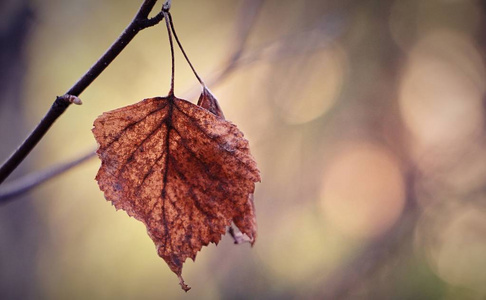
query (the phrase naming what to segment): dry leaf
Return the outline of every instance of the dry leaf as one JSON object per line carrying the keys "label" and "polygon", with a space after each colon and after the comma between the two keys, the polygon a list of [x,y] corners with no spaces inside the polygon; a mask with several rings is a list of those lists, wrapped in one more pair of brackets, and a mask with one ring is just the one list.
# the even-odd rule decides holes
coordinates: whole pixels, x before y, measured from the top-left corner
{"label": "dry leaf", "polygon": [[224,115],[221,109],[217,100],[214,96],[205,85],[201,94],[198,100],[197,105],[198,105],[208,110],[212,113],[224,119]]}
{"label": "dry leaf", "polygon": [[238,128],[218,115],[219,104],[215,106],[210,94],[201,95],[204,108],[173,96],[150,98],[135,104],[105,113],[95,120],[93,132],[99,144],[98,154],[103,162],[96,178],[107,200],[111,201],[117,209],[122,209],[145,224],[149,234],[156,246],[159,254],[167,263],[172,271],[178,275],[182,288],[188,290],[181,276],[183,263],[189,257],[194,260],[198,251],[211,242],[218,243],[232,221],[254,243],[256,236],[256,222],[253,201],[254,183],[261,179],[255,162],[250,153],[248,142]]}

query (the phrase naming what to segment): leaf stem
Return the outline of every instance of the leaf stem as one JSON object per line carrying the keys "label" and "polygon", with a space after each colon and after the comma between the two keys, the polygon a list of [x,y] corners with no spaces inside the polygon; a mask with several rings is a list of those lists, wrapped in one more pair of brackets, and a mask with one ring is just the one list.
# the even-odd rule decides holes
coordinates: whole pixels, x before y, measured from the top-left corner
{"label": "leaf stem", "polygon": [[[137,33],[146,28],[157,24],[162,20],[163,14],[161,13],[150,19],[147,17],[158,0],[145,0],[131,22],[119,37],[89,70],[64,94],[79,96],[107,67],[124,49]],[[12,173],[38,143],[48,131],[53,123],[61,116],[71,103],[67,102],[61,97],[57,97],[51,107],[43,118],[39,123],[13,154],[6,160],[0,168],[0,184]]]}
{"label": "leaf stem", "polygon": [[169,96],[173,96],[174,94],[174,88],[175,68],[175,58],[174,51],[173,40],[170,28],[169,20],[168,16],[170,16],[168,10],[170,7],[166,8],[164,4],[164,6],[162,12],[163,13],[167,29],[170,46],[171,54],[171,80],[170,87]]}
{"label": "leaf stem", "polygon": [[199,76],[196,71],[189,59],[186,53],[183,48],[181,43],[176,33],[172,18],[172,17],[169,11],[168,16],[168,18],[166,16],[166,21],[167,23],[167,19],[170,23],[170,26],[171,28],[176,41],[180,49],[193,72],[195,76],[199,82],[204,88],[205,86],[205,84]]}

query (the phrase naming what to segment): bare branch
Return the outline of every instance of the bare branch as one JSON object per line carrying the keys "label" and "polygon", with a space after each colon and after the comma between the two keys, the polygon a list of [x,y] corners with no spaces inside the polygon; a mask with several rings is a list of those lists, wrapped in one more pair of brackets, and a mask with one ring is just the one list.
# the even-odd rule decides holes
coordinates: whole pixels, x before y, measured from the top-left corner
{"label": "bare branch", "polygon": [[[161,13],[149,20],[148,16],[158,0],[145,0],[134,18],[119,37],[101,57],[65,94],[75,96],[79,96],[106,68],[123,50],[138,32],[161,21],[163,17]],[[36,127],[19,147],[6,161],[0,168],[0,184],[11,174],[43,137],[47,132],[55,121],[61,116],[71,103],[64,100],[64,97],[57,97],[49,110],[40,122]]]}

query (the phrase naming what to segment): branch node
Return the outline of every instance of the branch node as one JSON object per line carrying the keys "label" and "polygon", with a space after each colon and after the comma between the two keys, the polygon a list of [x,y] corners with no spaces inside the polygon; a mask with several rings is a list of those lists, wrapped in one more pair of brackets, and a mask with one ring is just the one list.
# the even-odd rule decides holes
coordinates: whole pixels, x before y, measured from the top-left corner
{"label": "branch node", "polygon": [[76,96],[67,94],[64,95],[59,97],[56,97],[60,100],[64,100],[66,102],[71,104],[82,105],[82,102],[80,98]]}
{"label": "branch node", "polygon": [[172,0],[168,0],[163,4],[162,9],[162,11],[168,13],[171,7],[171,4]]}
{"label": "branch node", "polygon": [[156,25],[164,18],[163,12],[159,12],[157,15],[151,18],[147,19],[139,20],[137,21],[139,26],[140,30]]}

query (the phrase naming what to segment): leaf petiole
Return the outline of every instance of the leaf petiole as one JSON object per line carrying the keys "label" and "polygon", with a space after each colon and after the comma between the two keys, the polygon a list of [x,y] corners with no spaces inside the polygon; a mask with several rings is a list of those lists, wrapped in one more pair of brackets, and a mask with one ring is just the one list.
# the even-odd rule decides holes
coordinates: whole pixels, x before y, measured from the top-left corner
{"label": "leaf petiole", "polygon": [[181,43],[176,33],[173,22],[172,17],[170,13],[168,13],[168,18],[166,18],[166,23],[168,19],[169,23],[170,21],[170,26],[171,28],[176,41],[180,49],[186,60],[193,72],[200,84],[204,87],[205,87],[205,84],[199,76],[196,71],[189,59],[184,49],[183,48]]}
{"label": "leaf petiole", "polygon": [[[170,87],[169,96],[173,96],[174,94],[174,87],[175,67],[175,59],[173,43],[172,34],[171,35],[170,24],[168,18],[171,15],[167,12],[170,7],[170,1],[168,1],[164,4],[162,12],[164,16],[165,21],[168,33],[169,40],[171,53],[171,80]],[[169,3],[169,7],[167,9],[166,6],[167,3]]]}

